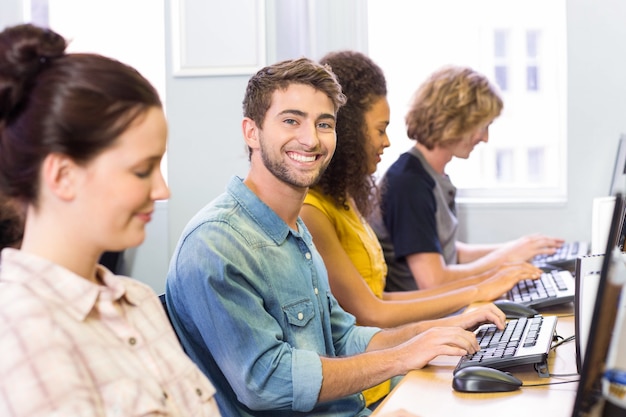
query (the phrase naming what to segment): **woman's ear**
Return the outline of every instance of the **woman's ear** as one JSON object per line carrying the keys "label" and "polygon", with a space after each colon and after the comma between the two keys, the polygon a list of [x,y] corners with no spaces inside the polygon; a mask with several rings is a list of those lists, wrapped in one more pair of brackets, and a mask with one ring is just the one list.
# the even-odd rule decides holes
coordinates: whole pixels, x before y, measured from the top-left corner
{"label": "woman's ear", "polygon": [[259,129],[256,123],[251,119],[245,116],[242,122],[242,130],[245,142],[249,148],[254,149],[259,148],[259,142],[258,138],[259,134]]}
{"label": "woman's ear", "polygon": [[70,158],[66,155],[58,153],[50,153],[44,160],[42,166],[42,184],[46,186],[52,194],[63,200],[68,201],[72,200],[75,195],[78,165]]}

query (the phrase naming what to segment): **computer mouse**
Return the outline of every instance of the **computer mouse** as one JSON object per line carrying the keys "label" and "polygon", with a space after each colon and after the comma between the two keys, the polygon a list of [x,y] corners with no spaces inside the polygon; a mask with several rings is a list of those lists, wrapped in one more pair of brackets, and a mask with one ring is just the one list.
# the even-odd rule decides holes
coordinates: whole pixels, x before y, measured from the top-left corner
{"label": "computer mouse", "polygon": [[538,314],[538,311],[532,308],[522,304],[514,302],[509,300],[502,299],[500,300],[495,300],[494,303],[497,307],[503,311],[507,319],[512,319],[524,317],[533,317]]}
{"label": "computer mouse", "polygon": [[469,366],[459,370],[454,374],[452,386],[454,390],[461,392],[474,392],[478,393],[501,392],[507,392],[517,390],[522,385],[522,381],[511,374],[502,370],[481,366]]}

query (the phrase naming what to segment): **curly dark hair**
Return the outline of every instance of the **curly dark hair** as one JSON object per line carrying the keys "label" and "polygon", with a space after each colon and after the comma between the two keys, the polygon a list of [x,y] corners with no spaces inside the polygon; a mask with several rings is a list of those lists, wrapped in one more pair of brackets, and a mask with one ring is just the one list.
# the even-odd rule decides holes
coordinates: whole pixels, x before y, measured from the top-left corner
{"label": "curly dark hair", "polygon": [[331,162],[321,178],[314,188],[333,198],[337,205],[349,209],[347,199],[352,197],[360,213],[364,216],[370,215],[373,206],[371,197],[375,194],[376,184],[373,176],[369,174],[366,159],[367,128],[364,115],[378,99],[387,95],[386,81],[382,69],[368,57],[361,53],[352,51],[340,51],[327,54],[320,60],[320,64],[329,65],[336,75],[348,102],[338,111],[336,128],[337,138],[337,147]]}

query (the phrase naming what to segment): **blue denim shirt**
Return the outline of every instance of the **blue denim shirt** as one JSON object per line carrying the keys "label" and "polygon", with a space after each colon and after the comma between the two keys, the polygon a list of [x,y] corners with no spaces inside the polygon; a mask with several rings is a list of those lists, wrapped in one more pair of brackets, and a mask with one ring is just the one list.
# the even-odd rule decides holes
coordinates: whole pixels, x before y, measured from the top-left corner
{"label": "blue denim shirt", "polygon": [[301,414],[311,416],[360,416],[369,414],[360,393],[325,403],[317,403],[322,381],[322,370],[320,356],[333,357],[358,354],[365,350],[370,340],[379,329],[355,326],[355,318],[341,308],[331,293],[323,260],[312,243],[312,238],[301,219],[297,221],[298,231],[294,231],[237,178],[232,178],[227,191],[201,210],[186,226],[171,261],[166,286],[166,298],[172,322],[187,353],[211,379],[218,390],[217,400],[224,416],[292,416]]}

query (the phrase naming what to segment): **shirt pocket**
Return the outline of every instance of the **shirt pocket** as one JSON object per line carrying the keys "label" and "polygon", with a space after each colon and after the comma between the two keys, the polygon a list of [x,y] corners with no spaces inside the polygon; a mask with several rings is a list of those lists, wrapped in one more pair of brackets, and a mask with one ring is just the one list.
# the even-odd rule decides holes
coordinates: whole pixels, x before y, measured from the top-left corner
{"label": "shirt pocket", "polygon": [[189,368],[188,372],[185,372],[178,381],[172,381],[168,389],[171,394],[177,398],[178,402],[177,406],[180,410],[182,415],[187,416],[218,416],[218,411],[217,404],[214,397],[216,392],[214,387],[204,375],[194,365]]}
{"label": "shirt pocket", "polygon": [[103,405],[106,411],[105,414],[108,417],[127,417],[154,416],[169,415],[167,395],[156,381],[149,379],[137,379],[123,378],[110,383],[102,387],[102,393]]}
{"label": "shirt pocket", "polygon": [[288,305],[283,307],[283,310],[287,320],[290,325],[298,327],[302,327],[306,326],[309,321],[314,317],[314,309],[313,304],[310,300],[306,299]]}

